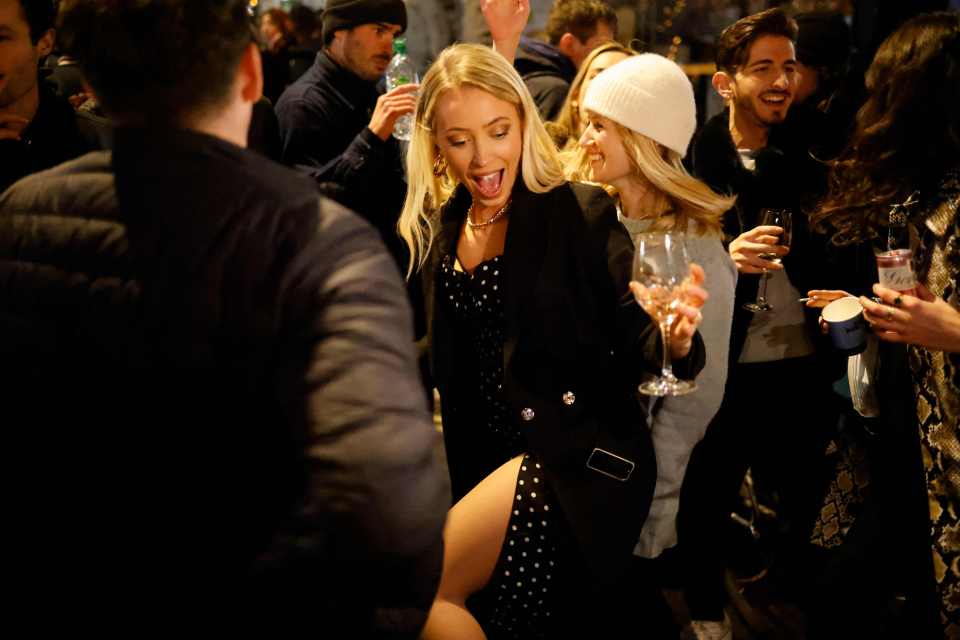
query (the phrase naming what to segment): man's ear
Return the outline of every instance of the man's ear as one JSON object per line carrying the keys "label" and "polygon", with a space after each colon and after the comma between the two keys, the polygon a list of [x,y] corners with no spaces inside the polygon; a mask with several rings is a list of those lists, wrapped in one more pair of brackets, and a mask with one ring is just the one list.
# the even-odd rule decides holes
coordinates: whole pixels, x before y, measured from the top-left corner
{"label": "man's ear", "polygon": [[38,58],[42,58],[50,54],[53,49],[55,41],[55,31],[51,29],[42,35],[35,46],[35,48]]}
{"label": "man's ear", "polygon": [[719,95],[725,100],[731,100],[734,96],[733,78],[726,71],[717,71],[712,78],[712,85]]}
{"label": "man's ear", "polygon": [[237,81],[240,85],[241,95],[245,102],[254,103],[261,98],[263,91],[263,76],[261,55],[258,46],[254,43],[250,43],[245,50],[237,70]]}
{"label": "man's ear", "polygon": [[332,39],[323,47],[330,52],[332,57],[336,60],[341,59],[344,43],[349,31],[348,29],[337,29],[333,34]]}
{"label": "man's ear", "polygon": [[568,58],[572,60],[576,59],[576,54],[579,49],[583,47],[583,44],[578,40],[576,36],[568,32],[562,35],[558,43],[557,48]]}

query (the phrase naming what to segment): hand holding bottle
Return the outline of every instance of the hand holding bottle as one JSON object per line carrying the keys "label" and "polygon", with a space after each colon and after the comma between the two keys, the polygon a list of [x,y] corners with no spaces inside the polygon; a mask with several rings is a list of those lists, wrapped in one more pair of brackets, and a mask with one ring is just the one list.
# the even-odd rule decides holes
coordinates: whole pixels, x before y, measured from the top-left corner
{"label": "hand holding bottle", "polygon": [[397,119],[405,115],[412,114],[415,110],[419,85],[415,84],[405,84],[379,97],[368,127],[377,136],[382,140],[387,141],[394,129]]}
{"label": "hand holding bottle", "polygon": [[[407,111],[404,102],[404,111],[399,113],[393,121],[392,132],[394,137],[400,140],[409,140],[412,134],[413,120],[412,114],[415,108],[417,97],[415,91],[419,89],[417,69],[407,55],[405,38],[396,38],[393,43],[394,55],[384,74],[389,95],[399,88],[412,86],[416,88],[411,96],[414,108]],[[380,137],[386,141],[388,134]]]}

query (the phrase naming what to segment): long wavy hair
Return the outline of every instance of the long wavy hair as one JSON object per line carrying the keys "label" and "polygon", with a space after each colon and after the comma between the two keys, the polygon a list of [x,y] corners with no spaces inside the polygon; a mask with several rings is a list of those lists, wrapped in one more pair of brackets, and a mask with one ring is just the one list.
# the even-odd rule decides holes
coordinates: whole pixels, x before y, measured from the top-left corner
{"label": "long wavy hair", "polygon": [[637,55],[638,52],[615,41],[609,41],[594,48],[583,61],[572,83],[559,113],[553,121],[545,123],[548,132],[561,151],[568,151],[575,148],[582,132],[582,124],[579,111],[579,95],[590,68],[596,58],[605,53],[612,52],[618,52],[630,56]]}
{"label": "long wavy hair", "polygon": [[465,86],[475,87],[514,105],[520,117],[522,133],[520,172],[527,190],[537,193],[547,192],[564,182],[563,169],[555,146],[545,130],[529,91],[517,72],[501,55],[487,47],[471,44],[456,44],[445,49],[429,69],[422,82],[415,112],[415,124],[407,155],[408,191],[398,225],[399,233],[409,247],[411,256],[407,277],[424,265],[432,245],[439,211],[456,187],[455,179],[448,167],[438,177],[434,172],[435,165],[444,166],[436,140],[436,112],[438,103],[445,92]]}
{"label": "long wavy hair", "polygon": [[[631,165],[638,178],[649,183],[668,206],[671,218],[664,218],[659,227],[686,230],[691,222],[695,223],[695,228],[698,234],[721,234],[721,218],[734,204],[736,197],[717,194],[704,183],[690,175],[684,166],[680,154],[659,144],[650,138],[611,120],[619,134]],[[574,181],[591,182],[591,174],[587,151],[581,147],[573,154],[568,155],[567,178]],[[617,195],[616,189],[609,185],[601,185],[613,196]]]}
{"label": "long wavy hair", "polygon": [[830,163],[829,192],[810,219],[818,230],[831,233],[834,244],[843,245],[876,238],[887,225],[891,207],[903,202],[916,190],[922,189],[960,161],[960,13],[939,12],[918,16],[905,23],[880,46],[866,76],[868,98],[857,114],[855,131],[845,150]]}

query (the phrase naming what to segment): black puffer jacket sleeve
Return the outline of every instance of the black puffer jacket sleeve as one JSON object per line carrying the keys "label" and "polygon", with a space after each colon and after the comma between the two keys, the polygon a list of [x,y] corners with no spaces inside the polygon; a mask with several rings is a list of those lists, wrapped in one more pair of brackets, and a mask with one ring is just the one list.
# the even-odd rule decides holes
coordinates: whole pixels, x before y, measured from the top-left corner
{"label": "black puffer jacket sleeve", "polygon": [[[333,201],[323,201],[318,223],[307,246],[299,248],[305,229],[292,227],[281,241],[280,254],[293,253],[283,280],[284,322],[295,328],[289,348],[291,356],[277,370],[274,384],[293,423],[304,423],[307,482],[306,498],[285,530],[277,535],[259,570],[266,576],[291,570],[308,573],[318,567],[333,598],[342,602],[346,614],[354,605],[353,598],[375,603],[378,630],[415,637],[423,623],[439,581],[442,558],[441,534],[451,497],[446,472],[436,455],[439,437],[430,420],[416,365],[411,312],[397,268],[373,230]],[[308,363],[295,354],[309,353]],[[366,581],[375,570],[376,581]]]}

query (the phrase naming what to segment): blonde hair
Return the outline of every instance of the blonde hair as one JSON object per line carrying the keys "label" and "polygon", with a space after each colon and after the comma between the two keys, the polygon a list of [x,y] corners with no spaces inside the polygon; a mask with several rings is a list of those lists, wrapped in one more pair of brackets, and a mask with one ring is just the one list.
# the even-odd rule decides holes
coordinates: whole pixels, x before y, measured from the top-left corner
{"label": "blonde hair", "polygon": [[615,41],[608,41],[594,48],[583,61],[572,83],[559,113],[553,121],[546,123],[547,130],[559,148],[564,151],[574,149],[582,132],[578,101],[580,92],[590,68],[595,59],[604,53],[617,52],[630,56],[638,55],[638,52]]}
{"label": "blonde hair", "polygon": [[[622,138],[624,149],[636,174],[650,184],[670,207],[671,224],[662,225],[685,231],[690,223],[694,223],[697,234],[721,234],[721,218],[734,204],[736,197],[717,194],[703,182],[690,175],[682,163],[682,156],[675,151],[667,148],[648,137],[611,120]],[[581,148],[574,154],[567,155],[568,179],[580,181],[590,181],[590,171],[587,151]],[[602,185],[611,195],[616,196],[616,190],[608,185]]]}
{"label": "blonde hair", "polygon": [[433,241],[438,212],[455,190],[456,182],[447,167],[439,177],[434,174],[434,166],[438,159],[439,150],[436,143],[436,107],[443,93],[465,86],[472,86],[516,106],[521,121],[522,147],[520,170],[526,188],[535,193],[547,192],[564,182],[563,167],[556,148],[543,126],[532,98],[521,78],[505,58],[488,47],[472,44],[456,44],[445,49],[429,69],[421,85],[415,115],[415,124],[407,155],[408,188],[405,202],[398,223],[398,231],[411,251],[408,277],[425,263]]}

